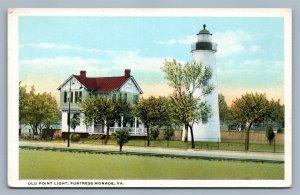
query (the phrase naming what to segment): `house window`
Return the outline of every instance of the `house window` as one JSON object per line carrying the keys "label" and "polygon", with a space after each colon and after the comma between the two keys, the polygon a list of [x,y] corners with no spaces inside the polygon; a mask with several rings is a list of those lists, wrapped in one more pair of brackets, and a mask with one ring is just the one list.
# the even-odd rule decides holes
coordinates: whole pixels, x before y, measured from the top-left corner
{"label": "house window", "polygon": [[124,96],[124,101],[127,102],[127,93],[125,93]]}
{"label": "house window", "polygon": [[138,101],[138,95],[134,95],[133,100],[134,103],[137,103]]}
{"label": "house window", "polygon": [[120,93],[119,96],[119,101],[123,100],[122,99],[122,93]]}
{"label": "house window", "polygon": [[116,101],[116,94],[113,94],[112,99],[114,101]]}
{"label": "house window", "polygon": [[67,103],[67,95],[68,95],[66,91],[64,91],[64,103]]}
{"label": "house window", "polygon": [[82,102],[82,91],[79,91],[78,102]]}

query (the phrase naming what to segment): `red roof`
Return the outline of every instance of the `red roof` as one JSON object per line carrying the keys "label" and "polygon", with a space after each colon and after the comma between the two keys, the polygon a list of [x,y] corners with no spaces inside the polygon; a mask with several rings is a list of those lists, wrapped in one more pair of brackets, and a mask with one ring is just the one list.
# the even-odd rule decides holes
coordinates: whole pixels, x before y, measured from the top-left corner
{"label": "red roof", "polygon": [[114,90],[118,89],[123,85],[125,81],[127,81],[130,76],[130,75],[125,76],[111,77],[101,77],[91,78],[83,76],[75,75],[74,76],[75,78],[87,88],[90,89],[94,90],[96,92],[110,92]]}

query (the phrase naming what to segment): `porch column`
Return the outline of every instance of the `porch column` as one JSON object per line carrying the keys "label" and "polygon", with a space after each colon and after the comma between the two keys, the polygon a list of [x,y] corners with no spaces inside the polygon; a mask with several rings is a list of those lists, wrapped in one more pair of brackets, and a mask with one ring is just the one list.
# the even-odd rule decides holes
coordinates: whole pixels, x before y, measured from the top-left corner
{"label": "porch column", "polygon": [[123,123],[124,117],[125,116],[121,115],[121,129],[123,129]]}
{"label": "porch column", "polygon": [[107,128],[105,124],[106,124],[107,121],[105,119],[104,124],[104,132],[106,133],[107,132]]}
{"label": "porch column", "polygon": [[137,133],[137,117],[135,117],[134,129],[135,133],[136,135]]}

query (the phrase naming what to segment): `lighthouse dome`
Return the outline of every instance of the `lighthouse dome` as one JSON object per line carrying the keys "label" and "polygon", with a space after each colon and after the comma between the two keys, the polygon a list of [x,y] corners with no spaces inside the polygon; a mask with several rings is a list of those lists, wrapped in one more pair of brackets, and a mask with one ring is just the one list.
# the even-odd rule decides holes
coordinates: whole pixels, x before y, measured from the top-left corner
{"label": "lighthouse dome", "polygon": [[206,29],[206,25],[204,23],[203,28],[203,29],[199,31],[198,35],[197,33],[197,38],[198,42],[211,42],[211,38],[212,34]]}
{"label": "lighthouse dome", "polygon": [[213,35],[206,29],[206,25],[204,23],[203,28],[203,29],[199,31],[200,32],[196,35],[202,34],[206,34]]}

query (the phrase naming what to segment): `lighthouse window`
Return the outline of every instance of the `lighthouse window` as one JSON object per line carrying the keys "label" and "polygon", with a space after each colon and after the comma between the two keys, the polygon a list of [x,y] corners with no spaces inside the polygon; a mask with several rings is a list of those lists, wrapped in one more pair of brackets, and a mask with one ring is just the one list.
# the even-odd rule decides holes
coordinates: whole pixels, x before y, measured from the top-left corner
{"label": "lighthouse window", "polygon": [[202,116],[202,124],[206,124],[208,121],[208,116],[206,114]]}
{"label": "lighthouse window", "polygon": [[209,82],[209,81],[210,80],[206,79],[202,81],[202,85],[205,87],[208,86]]}

